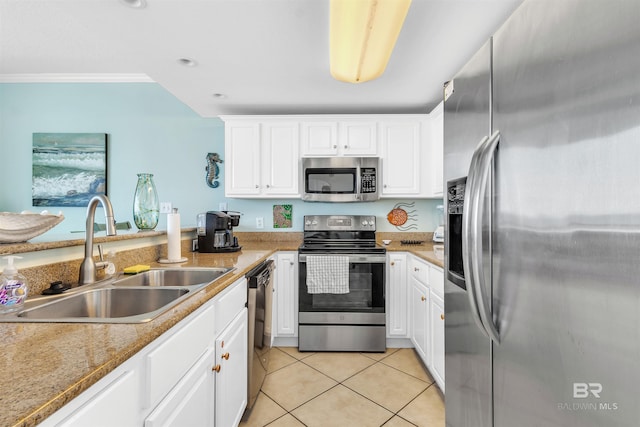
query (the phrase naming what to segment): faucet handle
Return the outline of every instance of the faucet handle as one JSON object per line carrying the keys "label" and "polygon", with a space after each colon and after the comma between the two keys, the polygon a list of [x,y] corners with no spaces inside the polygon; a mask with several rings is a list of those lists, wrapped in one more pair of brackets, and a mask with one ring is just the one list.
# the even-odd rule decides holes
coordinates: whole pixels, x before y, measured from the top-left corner
{"label": "faucet handle", "polygon": [[104,261],[103,253],[103,249],[101,244],[98,244],[97,246],[99,254],[99,259],[100,261]]}

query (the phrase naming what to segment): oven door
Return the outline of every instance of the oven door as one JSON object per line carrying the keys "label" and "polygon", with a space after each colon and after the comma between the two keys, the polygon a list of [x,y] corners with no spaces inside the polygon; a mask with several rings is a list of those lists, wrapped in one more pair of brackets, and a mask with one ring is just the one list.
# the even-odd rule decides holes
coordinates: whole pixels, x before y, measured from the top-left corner
{"label": "oven door", "polygon": [[[316,293],[310,294],[307,288],[307,258],[308,254],[299,254],[299,323],[379,323],[380,318],[384,323],[385,303],[385,268],[386,256],[382,254],[340,254],[349,258],[349,292],[345,294]],[[314,256],[322,256],[322,254],[314,254]]]}

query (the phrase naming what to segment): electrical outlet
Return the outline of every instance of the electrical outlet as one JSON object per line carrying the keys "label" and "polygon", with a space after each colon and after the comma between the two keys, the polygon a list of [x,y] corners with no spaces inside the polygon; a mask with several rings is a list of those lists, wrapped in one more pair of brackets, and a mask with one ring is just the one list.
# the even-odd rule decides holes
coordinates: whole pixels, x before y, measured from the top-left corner
{"label": "electrical outlet", "polygon": [[264,221],[263,217],[257,217],[256,220],[256,228],[259,229],[263,229],[264,227]]}
{"label": "electrical outlet", "polygon": [[225,211],[229,210],[227,208],[227,203],[225,202],[220,202],[219,205],[219,211]]}
{"label": "electrical outlet", "polygon": [[160,213],[165,213],[167,214],[172,212],[172,203],[170,202],[160,202]]}

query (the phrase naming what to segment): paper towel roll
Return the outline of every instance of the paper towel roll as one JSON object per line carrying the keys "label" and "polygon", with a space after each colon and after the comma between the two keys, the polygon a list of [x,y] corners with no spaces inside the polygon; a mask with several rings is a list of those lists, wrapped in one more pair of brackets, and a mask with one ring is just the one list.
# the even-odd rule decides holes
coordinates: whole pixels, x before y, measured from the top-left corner
{"label": "paper towel roll", "polygon": [[168,246],[167,259],[170,261],[181,261],[181,237],[180,218],[180,214],[176,212],[167,214],[167,226]]}

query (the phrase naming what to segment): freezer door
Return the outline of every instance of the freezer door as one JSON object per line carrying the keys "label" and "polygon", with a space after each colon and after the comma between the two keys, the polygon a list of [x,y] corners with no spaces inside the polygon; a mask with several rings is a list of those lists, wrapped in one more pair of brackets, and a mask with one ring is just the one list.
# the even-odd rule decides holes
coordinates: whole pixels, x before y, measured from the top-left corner
{"label": "freezer door", "polygon": [[494,246],[494,311],[498,314],[501,343],[494,347],[494,415],[496,427],[529,426],[599,427],[636,426],[640,419],[640,193],[640,1],[567,1],[526,1],[494,37],[494,126],[502,132],[496,163]]}
{"label": "freezer door", "polygon": [[[445,283],[445,329],[446,425],[452,427],[488,427],[492,425],[491,404],[491,342],[477,326],[473,317],[467,291],[463,286],[459,286],[447,279]],[[444,112],[444,172],[446,181],[451,182],[467,176],[473,151],[482,138],[490,133],[490,109],[491,93],[490,78],[491,46],[489,41],[453,79],[453,93],[445,99]],[[451,246],[455,235],[460,236],[449,223],[449,215],[445,215],[447,237],[445,241],[445,267],[448,274],[450,255],[460,252]],[[448,198],[445,196],[445,212],[448,212]]]}

